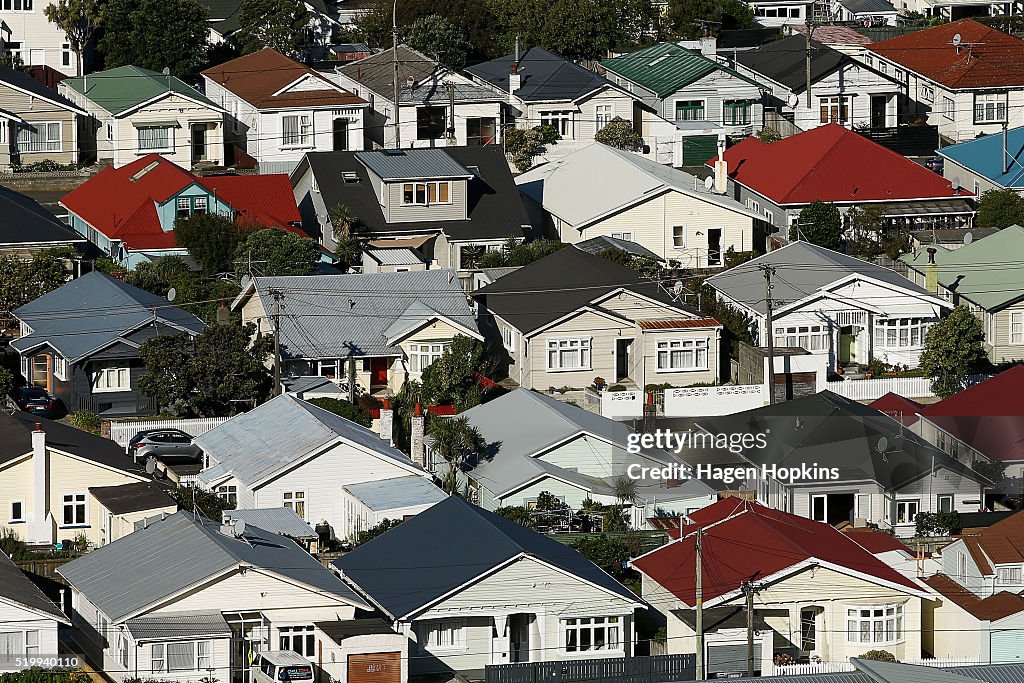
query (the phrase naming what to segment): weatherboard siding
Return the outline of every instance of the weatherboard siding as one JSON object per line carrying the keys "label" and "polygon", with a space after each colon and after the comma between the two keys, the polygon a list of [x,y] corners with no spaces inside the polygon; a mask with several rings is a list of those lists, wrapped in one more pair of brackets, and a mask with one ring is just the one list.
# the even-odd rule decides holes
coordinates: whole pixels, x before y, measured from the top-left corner
{"label": "weatherboard siding", "polygon": [[564,469],[578,472],[584,475],[600,478],[613,477],[621,473],[628,464],[635,462],[648,467],[658,466],[660,463],[642,456],[628,454],[624,449],[597,438],[583,434],[536,458]]}
{"label": "weatherboard siding", "polygon": [[14,464],[6,464],[0,468],[0,531],[6,532],[12,531],[19,537],[26,541],[27,522],[10,524],[11,501],[22,501],[25,520],[29,519],[34,506],[33,467],[31,457]]}
{"label": "weatherboard siding", "polygon": [[573,509],[580,509],[583,501],[589,498],[601,502],[611,503],[615,500],[605,500],[602,496],[593,494],[589,489],[582,485],[571,484],[547,475],[542,474],[543,478],[528,486],[515,491],[499,500],[500,506],[515,506],[528,507],[535,503],[543,492],[549,494],[560,500]]}
{"label": "weatherboard siding", "polygon": [[445,221],[462,221],[467,220],[468,212],[467,206],[468,198],[468,181],[464,179],[452,179],[450,183],[450,204],[435,203],[428,206],[418,205],[402,205],[404,182],[383,182],[383,201],[387,202],[386,219],[389,224],[398,224],[406,222]]}
{"label": "weatherboard siding", "polygon": [[619,314],[632,320],[648,320],[690,318],[691,314],[679,308],[675,308],[662,303],[638,296],[634,293],[627,291],[623,291],[599,303],[601,307]]}
{"label": "weatherboard siding", "polygon": [[991,314],[991,327],[992,333],[987,340],[992,345],[992,349],[989,353],[989,359],[995,363],[1024,359],[1024,339],[1018,343],[1011,343],[1010,328],[1011,316],[1015,313],[1024,313],[1024,302],[1019,302],[1006,308]]}
{"label": "weatherboard siding", "polygon": [[[29,123],[57,122],[61,123],[61,149],[57,151],[21,152],[20,160],[22,164],[30,164],[45,160],[51,160],[57,163],[66,164],[78,161],[78,143],[76,125],[77,116],[66,108],[55,105],[33,96],[20,92],[0,82],[0,110],[16,113],[20,118]],[[5,120],[2,125],[7,126],[7,133],[10,137],[5,140],[0,151],[0,167],[13,160],[8,154],[16,137],[19,124],[10,124]]]}
{"label": "weatherboard siding", "polygon": [[982,663],[988,663],[988,647],[982,645],[987,642],[986,623],[979,620],[945,596],[939,595],[935,601],[925,604],[924,609],[925,648],[937,658],[975,658]]}
{"label": "weatherboard siding", "polygon": [[492,618],[483,616],[460,618],[464,634],[464,646],[454,648],[431,648],[425,644],[432,626],[437,624],[437,620],[417,621],[409,635],[413,643],[412,649],[413,654],[409,667],[411,675],[438,672],[450,674],[452,670],[460,671],[481,670],[491,663],[492,636],[494,628]]}
{"label": "weatherboard siding", "polygon": [[[173,130],[173,150],[159,153],[165,158],[186,169],[192,168],[191,125],[203,122],[210,125],[206,139],[207,159],[215,164],[223,163],[223,114],[210,107],[187,99],[178,95],[173,95],[142,108],[127,116],[113,119],[114,135],[114,144],[100,151],[106,152],[118,168],[131,163],[148,152],[139,149],[138,129],[133,124],[174,120],[179,126]],[[97,135],[102,139],[106,134],[102,126]]]}
{"label": "weatherboard siding", "polygon": [[[723,126],[727,135],[749,135],[762,119],[761,91],[758,87],[742,79],[720,70],[716,70],[663,99],[660,108],[661,116],[669,121],[675,121],[675,104],[676,100],[687,101],[700,100],[704,102],[706,123]],[[750,123],[737,125],[724,122],[724,103],[728,100],[750,100]]]}
{"label": "weatherboard siding", "polygon": [[[58,653],[58,628],[57,621],[52,617],[44,616],[36,611],[27,609],[16,603],[7,601],[7,598],[0,596],[0,622],[2,630],[9,631],[34,630],[38,632],[39,642],[39,648],[37,652],[41,655],[53,655]],[[0,671],[7,668],[0,663]],[[15,657],[21,653],[14,652]]]}
{"label": "weatherboard siding", "polygon": [[[988,597],[993,593],[994,581],[984,576],[964,542],[960,540],[956,540],[948,546],[942,549],[941,557],[942,565],[942,573],[949,577],[969,591],[980,598]],[[965,574],[960,574],[959,569],[961,556],[965,556]]]}

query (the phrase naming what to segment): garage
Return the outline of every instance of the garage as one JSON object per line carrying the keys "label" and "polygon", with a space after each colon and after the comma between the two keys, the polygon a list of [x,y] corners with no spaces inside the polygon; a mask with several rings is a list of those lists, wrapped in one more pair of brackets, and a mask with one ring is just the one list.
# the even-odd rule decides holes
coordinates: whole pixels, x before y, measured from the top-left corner
{"label": "garage", "polygon": [[401,683],[401,652],[387,652],[385,653],[361,654],[349,655],[348,660],[347,679],[349,683]]}

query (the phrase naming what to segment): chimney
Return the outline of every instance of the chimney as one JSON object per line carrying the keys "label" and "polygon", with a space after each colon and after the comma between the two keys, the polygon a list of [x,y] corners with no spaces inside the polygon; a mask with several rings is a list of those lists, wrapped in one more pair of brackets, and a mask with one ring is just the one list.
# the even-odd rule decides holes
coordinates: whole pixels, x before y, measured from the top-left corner
{"label": "chimney", "polygon": [[417,402],[414,408],[414,414],[411,420],[410,456],[413,461],[426,469],[425,447],[424,443],[425,425],[425,421],[422,411],[421,404]]}
{"label": "chimney", "polygon": [[719,134],[718,139],[718,158],[715,162],[714,167],[714,187],[716,192],[720,194],[726,194],[728,187],[727,183],[728,175],[728,168],[727,163],[724,159],[724,155],[726,144],[726,139],[724,134]]}
{"label": "chimney", "polygon": [[33,482],[33,495],[26,533],[26,540],[32,543],[50,544],[54,542],[52,525],[48,523],[49,504],[48,477],[48,458],[46,444],[46,435],[42,428],[42,424],[37,422],[31,435]]}
{"label": "chimney", "polygon": [[515,92],[521,88],[522,82],[522,76],[519,72],[519,65],[517,60],[511,64],[511,70],[509,78],[509,100],[510,104],[516,104]]}
{"label": "chimney", "polygon": [[390,406],[390,401],[387,397],[382,400],[382,407],[380,411],[380,438],[385,441],[390,445],[393,445],[393,411]]}

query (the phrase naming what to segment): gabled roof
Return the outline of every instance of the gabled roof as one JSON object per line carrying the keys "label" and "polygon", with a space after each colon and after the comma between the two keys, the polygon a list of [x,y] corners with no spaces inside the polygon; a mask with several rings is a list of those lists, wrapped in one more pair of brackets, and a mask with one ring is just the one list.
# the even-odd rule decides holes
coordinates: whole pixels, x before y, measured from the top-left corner
{"label": "gabled roof", "polygon": [[10,342],[13,348],[23,354],[44,344],[51,346],[69,361],[74,363],[111,344],[146,324],[165,326],[165,331],[172,333],[186,331],[196,334],[205,326],[196,316],[171,304],[164,298],[138,288],[98,271],[93,271],[62,286],[13,311],[14,316],[32,328],[32,333]]}
{"label": "gabled roof", "polygon": [[[736,61],[752,71],[784,86],[794,93],[802,93],[806,88],[806,38],[802,35],[795,35],[762,45],[752,50],[737,53]],[[814,83],[838,70],[846,64],[853,64],[862,68],[866,68],[845,54],[812,40],[811,45],[811,81]]]}
{"label": "gabled roof", "polygon": [[274,109],[304,107],[360,107],[368,104],[365,100],[341,88],[310,68],[290,58],[271,48],[266,48],[204,70],[202,75],[219,84],[258,109]]}
{"label": "gabled roof", "polygon": [[248,412],[240,414],[194,439],[194,443],[218,463],[200,473],[199,478],[208,484],[229,475],[251,488],[258,485],[286,468],[293,467],[310,457],[336,444],[348,444],[385,462],[407,470],[411,474],[424,473],[404,453],[390,446],[375,433],[351,421],[288,394],[282,394]]}
{"label": "gabled roof", "polygon": [[59,609],[21,570],[4,552],[0,549],[0,601],[9,601],[36,612],[41,613],[65,625],[70,625],[70,621]]}
{"label": "gabled roof", "polygon": [[6,66],[0,65],[0,85],[5,85],[32,97],[44,100],[73,112],[84,116],[88,115],[86,111],[76,105],[64,96],[49,88],[35,78],[29,73]]}
{"label": "gabled roof", "polygon": [[[1016,86],[1024,86],[1024,41],[972,19],[962,19],[869,45],[868,51],[901,65],[910,70],[951,89],[965,89]],[[951,44],[955,35],[962,37],[959,49]]]}
{"label": "gabled roof", "polygon": [[574,247],[592,254],[598,254],[609,249],[619,250],[637,256],[654,260],[663,260],[657,254],[636,242],[603,235],[599,235],[587,240],[573,244]]}
{"label": "gabled roof", "polygon": [[172,230],[162,230],[156,207],[191,185],[198,184],[232,207],[240,220],[246,219],[267,227],[278,227],[303,235],[293,224],[302,222],[288,177],[282,174],[239,176],[196,176],[158,154],[150,154],[120,168],[107,167],[62,198],[61,205],[109,238],[119,240],[129,249],[172,249],[177,247]]}
{"label": "gabled roof", "polygon": [[472,293],[474,298],[485,303],[486,308],[525,334],[529,334],[567,315],[582,310],[609,293],[622,289],[656,300],[679,311],[681,317],[700,317],[688,307],[672,299],[670,295],[656,284],[641,277],[639,273],[627,267],[581,250],[567,247],[527,265]]}
{"label": "gabled roof", "polygon": [[65,79],[62,83],[79,94],[85,95],[94,103],[116,117],[129,113],[144,104],[167,93],[172,93],[183,96],[223,113],[223,109],[194,88],[177,78],[139,67],[128,65],[90,74],[86,77],[76,77]]}
{"label": "gabled roof", "polygon": [[520,556],[536,558],[608,592],[611,600],[616,598],[638,604],[640,599],[574,549],[511,521],[475,506],[456,496],[452,496],[334,561],[333,566],[341,572],[344,579],[355,586],[396,620],[411,617],[448,594],[476,580]]}
{"label": "gabled roof", "polygon": [[[180,511],[60,567],[58,572],[114,623],[139,614],[156,603],[236,568],[254,567],[309,586],[322,595],[325,605],[337,599],[364,609],[368,605],[318,561],[290,540],[255,527],[246,527],[243,539],[221,533],[221,524],[186,511]],[[229,601],[218,606],[221,611],[232,611],[244,606]]]}
{"label": "gabled roof", "polygon": [[735,302],[764,315],[767,311],[764,299],[764,278],[759,269],[761,265],[772,265],[779,277],[773,281],[772,299],[783,305],[804,299],[819,290],[851,276],[862,276],[902,289],[919,296],[930,296],[926,290],[890,269],[801,240],[790,243],[783,247],[729,269],[708,279],[709,284]]}
{"label": "gabled roof", "polygon": [[996,574],[993,564],[1019,564],[1024,562],[1024,513],[1017,512],[988,527],[980,528],[960,537],[976,561],[983,576]]}
{"label": "gabled roof", "polygon": [[405,476],[374,481],[347,484],[342,488],[370,509],[378,513],[410,507],[437,504],[449,496],[428,478],[417,476]]}
{"label": "gabled roof", "polygon": [[931,588],[981,621],[996,621],[1024,611],[1024,597],[1005,591],[995,593],[983,599],[968,590],[949,577],[943,574],[937,574],[922,580]]}
{"label": "gabled roof", "polygon": [[948,180],[853,131],[832,123],[768,144],[752,136],[726,150],[724,157],[727,163],[730,178],[781,205],[799,205],[817,201],[847,203],[950,199],[973,195],[965,190],[954,191]]}
{"label": "gabled roof", "polygon": [[1001,134],[984,136],[942,148],[936,153],[1001,187],[1008,188],[1024,188],[1024,125],[1006,130],[1006,154],[1005,165],[1003,158],[1003,139]]}
{"label": "gabled roof", "polygon": [[[731,598],[745,581],[763,581],[777,574],[800,570],[804,566],[826,566],[918,596],[926,593],[920,587],[880,560],[844,534],[830,525],[734,498],[720,501],[699,511],[702,530],[703,596],[708,607]],[[695,606],[695,575],[696,527],[684,529],[684,537],[632,561],[632,565],[655,581],[688,606]]]}
{"label": "gabled roof", "polygon": [[4,216],[0,224],[0,247],[41,244],[56,246],[84,242],[84,238],[75,232],[53,214],[44,208],[34,199],[4,186],[0,186],[0,215]]}
{"label": "gabled roof", "polygon": [[706,190],[702,182],[689,173],[650,160],[635,154],[599,143],[592,143],[578,150],[519,175],[515,180],[520,192],[539,204],[547,211],[578,230],[595,222],[668,191],[673,191],[734,212],[748,218],[763,220],[763,216],[749,209],[733,198]]}
{"label": "gabled roof", "polygon": [[600,65],[610,72],[614,73],[655,93],[657,97],[664,98],[716,71],[720,71],[729,76],[760,87],[756,81],[733,70],[718,62],[703,55],[670,42],[664,42],[617,57],[602,61]]}
{"label": "gabled roof", "polygon": [[924,405],[912,400],[898,395],[892,392],[888,392],[881,397],[869,403],[871,407],[884,413],[908,426],[917,422],[918,418],[916,414],[922,412]]}
{"label": "gabled roof", "polygon": [[300,540],[315,539],[319,537],[313,528],[299,515],[291,508],[276,508],[244,509],[223,510],[222,515],[222,521],[226,522],[230,520],[243,521],[246,525],[250,525],[269,532]]}
{"label": "gabled roof", "polygon": [[0,451],[0,467],[32,453],[31,436],[36,424],[41,424],[46,436],[47,447],[97,464],[101,466],[118,470],[130,475],[150,480],[144,469],[125,454],[125,450],[113,441],[89,433],[58,421],[48,420],[18,410],[10,415],[0,410],[0,443],[4,444]]}
{"label": "gabled roof", "polygon": [[[389,99],[393,98],[394,78],[394,50],[389,48],[378,53],[362,59],[350,62],[336,68],[339,73],[361,84],[378,95]],[[397,48],[397,59],[399,66],[399,88],[407,87],[407,80],[410,76],[416,83],[434,74],[439,68],[439,64],[417,51],[401,43]]]}
{"label": "gabled roof", "polygon": [[[520,55],[517,72],[521,75],[521,86],[513,95],[524,101],[535,102],[568,100],[573,101],[604,87],[609,87],[633,97],[607,79],[554,53],[539,47],[532,47]],[[509,80],[512,65],[515,60],[514,53],[465,68],[467,72],[488,83],[500,91],[507,93],[510,87]]]}
{"label": "gabled roof", "polygon": [[358,160],[380,178],[386,181],[445,178],[472,178],[473,174],[443,149],[435,148],[421,148],[423,149],[365,151],[356,153]]}

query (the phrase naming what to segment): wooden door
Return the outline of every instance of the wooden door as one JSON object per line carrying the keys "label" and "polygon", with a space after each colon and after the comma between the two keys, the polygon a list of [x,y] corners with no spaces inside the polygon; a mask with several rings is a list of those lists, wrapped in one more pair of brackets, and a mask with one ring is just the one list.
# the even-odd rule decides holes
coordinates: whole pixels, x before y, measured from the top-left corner
{"label": "wooden door", "polygon": [[401,683],[401,652],[389,652],[387,653],[361,654],[353,654],[348,657],[348,683]]}

